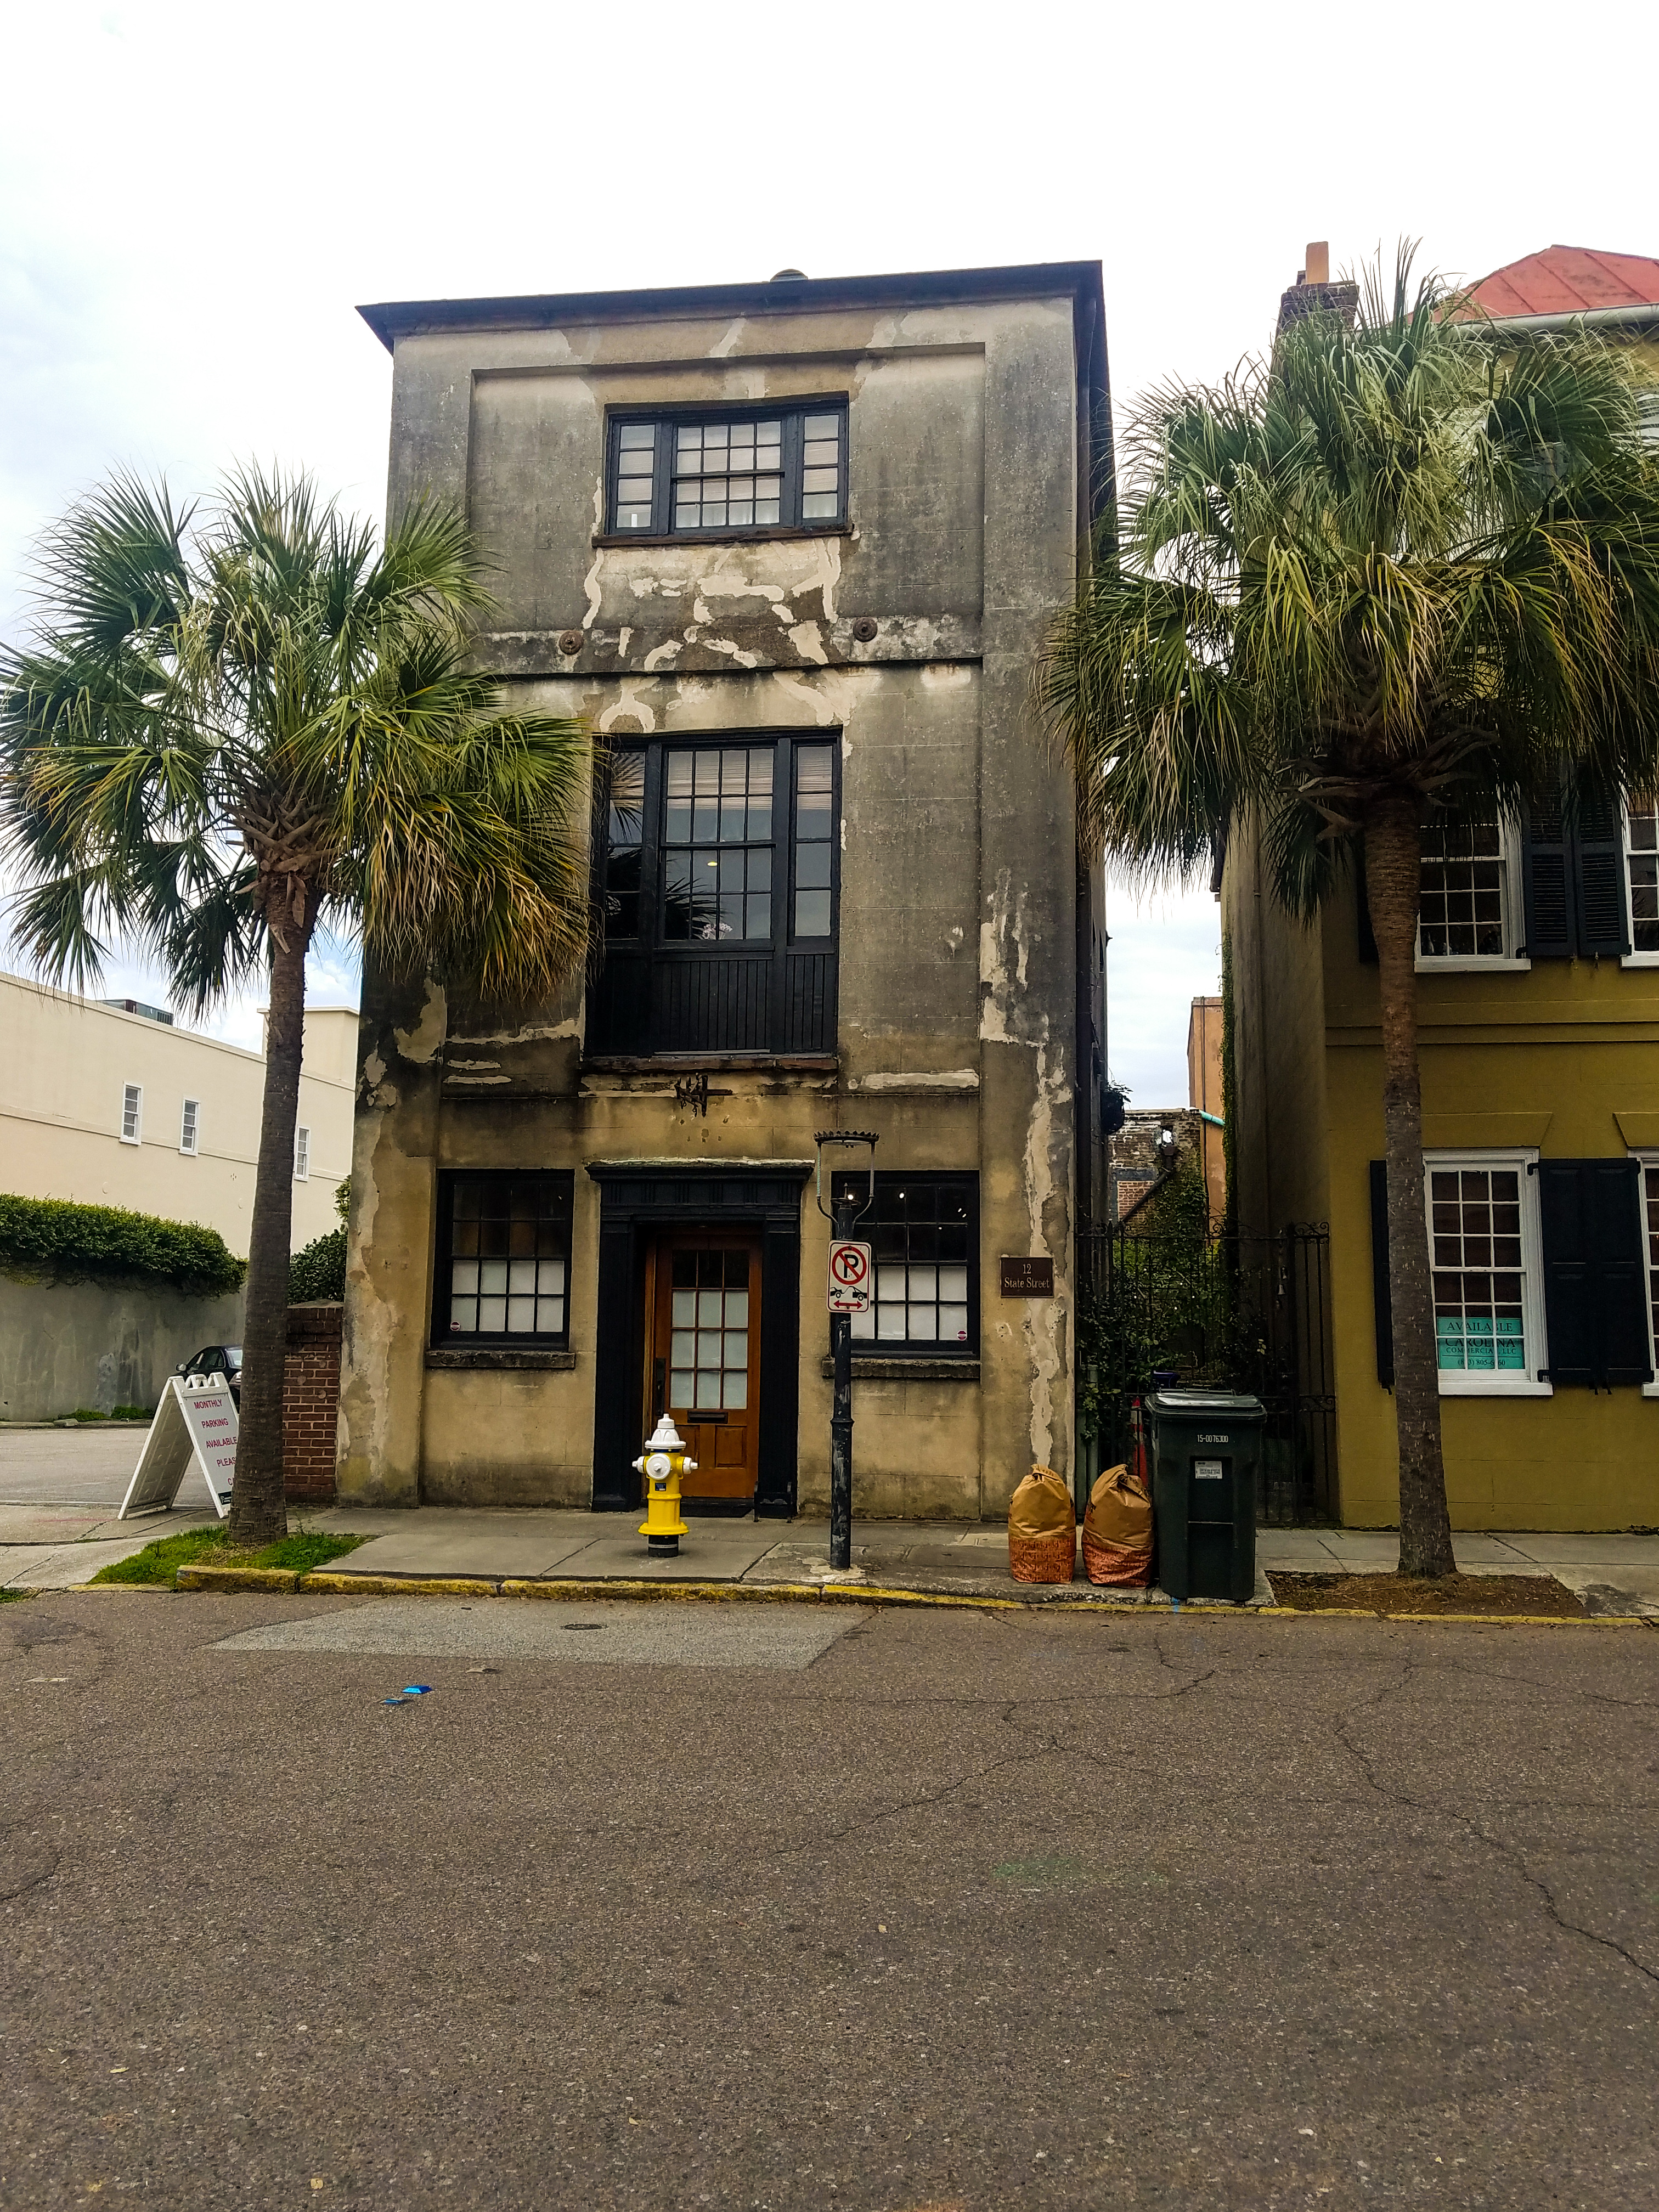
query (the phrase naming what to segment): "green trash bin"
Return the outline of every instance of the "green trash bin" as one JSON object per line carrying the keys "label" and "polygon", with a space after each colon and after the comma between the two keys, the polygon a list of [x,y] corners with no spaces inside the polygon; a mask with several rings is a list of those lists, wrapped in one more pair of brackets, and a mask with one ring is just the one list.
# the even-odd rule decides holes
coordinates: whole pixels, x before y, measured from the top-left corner
{"label": "green trash bin", "polygon": [[1173,1600],[1220,1599],[1244,1604],[1254,1595],[1255,1571],[1255,1512],[1264,1407],[1255,1396],[1204,1389],[1165,1389],[1150,1395],[1158,1585]]}

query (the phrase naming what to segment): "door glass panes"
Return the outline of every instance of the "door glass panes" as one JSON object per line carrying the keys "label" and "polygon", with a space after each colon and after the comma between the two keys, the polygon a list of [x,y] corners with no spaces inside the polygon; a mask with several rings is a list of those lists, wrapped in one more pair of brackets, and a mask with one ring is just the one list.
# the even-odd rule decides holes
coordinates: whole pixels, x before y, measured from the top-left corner
{"label": "door glass panes", "polygon": [[[970,1343],[971,1191],[963,1183],[903,1177],[878,1183],[874,1212],[858,1224],[853,1233],[874,1245],[875,1297],[871,1309],[853,1317],[853,1337],[898,1345],[966,1350]],[[856,1200],[863,1195],[861,1183],[856,1178],[836,1188]]]}
{"label": "door glass panes", "polygon": [[564,1177],[456,1177],[451,1187],[449,1334],[557,1337],[566,1330],[570,1193]]}
{"label": "door glass panes", "polygon": [[780,522],[782,490],[781,420],[680,424],[676,429],[673,473],[674,527],[678,529],[736,528]]}
{"label": "door glass panes", "polygon": [[656,428],[653,423],[623,424],[618,430],[617,483],[615,526],[617,531],[651,531],[653,516],[653,502]]}
{"label": "door glass panes", "polygon": [[1659,952],[1659,797],[1650,794],[1632,797],[1628,805],[1626,830],[1632,948],[1636,952]]}
{"label": "door glass panes", "polygon": [[770,940],[773,845],[773,750],[728,747],[672,750],[667,756],[665,784],[663,936],[669,940]]}
{"label": "door glass panes", "polygon": [[1429,1208],[1437,1362],[1441,1370],[1525,1373],[1520,1176],[1518,1170],[1436,1170],[1430,1172]]}
{"label": "door glass panes", "polygon": [[1442,822],[1427,824],[1423,830],[1419,918],[1419,951],[1423,957],[1467,957],[1504,955],[1504,866],[1500,830],[1497,823],[1458,825]]}
{"label": "door glass panes", "polygon": [[611,763],[605,873],[606,937],[632,939],[639,935],[641,879],[646,760],[642,750],[617,752]]}
{"label": "door glass panes", "polygon": [[839,519],[841,506],[841,416],[837,413],[805,416],[803,423],[802,491],[802,520]]}
{"label": "door glass panes", "polygon": [[675,1415],[747,1408],[750,1313],[749,1254],[745,1250],[678,1251],[672,1256],[669,1405]]}
{"label": "door glass panes", "polygon": [[831,934],[831,895],[834,822],[831,749],[827,744],[798,745],[795,755],[794,911],[793,933],[795,939],[827,938]]}

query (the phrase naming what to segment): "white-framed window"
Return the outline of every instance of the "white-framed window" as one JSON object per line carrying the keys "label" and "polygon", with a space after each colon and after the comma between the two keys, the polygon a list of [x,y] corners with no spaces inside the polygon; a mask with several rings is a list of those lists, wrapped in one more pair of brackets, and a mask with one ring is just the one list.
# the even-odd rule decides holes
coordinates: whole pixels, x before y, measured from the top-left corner
{"label": "white-framed window", "polygon": [[1544,1307],[1541,1240],[1535,1149],[1463,1152],[1425,1151],[1424,1172],[1440,1393],[1443,1395],[1553,1395],[1552,1385],[1537,1378],[1548,1364]]}
{"label": "white-framed window", "polygon": [[126,1083],[124,1086],[120,1129],[120,1142],[137,1146],[142,1142],[142,1122],[143,1093],[142,1085]]}
{"label": "white-framed window", "polygon": [[200,1101],[186,1097],[182,1103],[181,1121],[179,1149],[181,1154],[195,1156],[198,1149]]}
{"label": "white-framed window", "polygon": [[1531,963],[1518,950],[1524,937],[1524,906],[1520,842],[1509,824],[1497,818],[1472,823],[1432,819],[1423,829],[1417,966],[1420,970],[1453,972],[1503,967],[1525,970]]}
{"label": "white-framed window", "polygon": [[1641,1164],[1640,1204],[1642,1212],[1642,1230],[1645,1258],[1650,1345],[1656,1380],[1642,1387],[1644,1397],[1659,1397],[1659,1149],[1632,1152]]}
{"label": "white-framed window", "polygon": [[295,1180],[301,1182],[308,1181],[311,1132],[308,1127],[300,1124],[295,1130],[294,1173]]}
{"label": "white-framed window", "polygon": [[1659,965],[1659,793],[1631,796],[1625,811],[1624,846],[1631,947],[1624,965]]}

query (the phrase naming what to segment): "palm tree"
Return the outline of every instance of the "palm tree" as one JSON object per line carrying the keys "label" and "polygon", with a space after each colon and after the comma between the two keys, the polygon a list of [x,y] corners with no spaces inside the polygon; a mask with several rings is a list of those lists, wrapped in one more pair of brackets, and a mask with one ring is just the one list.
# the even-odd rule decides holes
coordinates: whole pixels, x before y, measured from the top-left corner
{"label": "palm tree", "polygon": [[1568,798],[1651,786],[1659,743],[1659,465],[1642,445],[1631,355],[1581,331],[1519,342],[1492,329],[1432,276],[1412,290],[1410,248],[1402,248],[1392,285],[1370,270],[1356,317],[1318,312],[1282,331],[1270,357],[1250,360],[1218,388],[1170,386],[1148,397],[1127,438],[1128,496],[1046,644],[1034,680],[1047,727],[1073,763],[1084,824],[1131,873],[1162,880],[1189,877],[1237,826],[1261,838],[1278,897],[1292,914],[1310,920],[1350,869],[1362,869],[1380,963],[1389,1246],[1400,1465],[1401,1572],[1452,1572],[1421,1168],[1415,969],[1424,820],[1492,819],[1566,780]]}
{"label": "palm tree", "polygon": [[266,1072],[247,1278],[245,1382],[228,1539],[244,1548],[283,1534],[283,1383],[306,956],[319,926],[358,933],[366,955],[385,970],[456,975],[493,999],[541,998],[581,963],[588,928],[583,822],[588,799],[589,743],[578,722],[500,712],[491,685],[467,666],[467,623],[487,602],[476,548],[460,519],[429,503],[409,512],[377,553],[373,532],[319,500],[307,478],[243,471],[198,514],[130,477],[118,477],[74,508],[42,543],[35,640],[0,661],[0,831],[15,881],[15,933],[40,973],[78,989],[94,981],[116,937],[159,958],[184,1009],[196,1014],[269,971]]}

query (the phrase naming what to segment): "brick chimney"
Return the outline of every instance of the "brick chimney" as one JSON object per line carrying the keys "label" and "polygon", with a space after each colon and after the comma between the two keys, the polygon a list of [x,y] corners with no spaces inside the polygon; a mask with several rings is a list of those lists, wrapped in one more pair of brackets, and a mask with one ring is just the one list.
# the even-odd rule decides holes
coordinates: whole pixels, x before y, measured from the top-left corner
{"label": "brick chimney", "polygon": [[1304,250],[1304,266],[1298,273],[1297,283],[1281,295],[1278,327],[1281,331],[1289,323],[1314,313],[1330,312],[1340,314],[1351,327],[1357,313],[1359,288],[1353,281],[1331,283],[1329,273],[1329,248],[1328,241],[1310,241]]}

